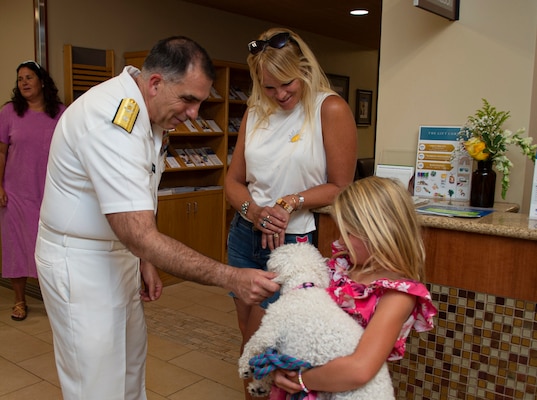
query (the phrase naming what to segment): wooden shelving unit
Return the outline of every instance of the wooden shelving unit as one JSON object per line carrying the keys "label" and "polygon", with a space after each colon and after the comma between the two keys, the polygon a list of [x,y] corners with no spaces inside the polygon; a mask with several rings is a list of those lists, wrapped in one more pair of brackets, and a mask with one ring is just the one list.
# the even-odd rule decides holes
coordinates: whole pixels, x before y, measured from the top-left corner
{"label": "wooden shelving unit", "polygon": [[[206,121],[211,120],[220,128],[221,132],[206,131],[195,121],[179,126],[170,133],[170,145],[174,150],[169,151],[169,156],[175,156],[174,149],[195,149],[209,146],[221,162],[220,165],[186,167],[179,157],[175,157],[181,167],[166,168],[161,180],[160,188],[167,193],[159,196],[157,223],[160,231],[204,254],[220,261],[225,261],[225,251],[227,226],[226,217],[227,207],[223,190],[225,174],[228,166],[228,151],[235,145],[237,133],[229,130],[230,118],[241,119],[246,109],[246,98],[237,98],[235,88],[245,94],[249,93],[251,81],[247,65],[219,60],[213,60],[216,72],[216,79],[213,85],[216,96],[212,96],[202,104],[199,115]],[[148,51],[124,53],[125,64],[141,68]],[[194,133],[191,127],[198,128]],[[173,191],[182,193],[168,194]]]}

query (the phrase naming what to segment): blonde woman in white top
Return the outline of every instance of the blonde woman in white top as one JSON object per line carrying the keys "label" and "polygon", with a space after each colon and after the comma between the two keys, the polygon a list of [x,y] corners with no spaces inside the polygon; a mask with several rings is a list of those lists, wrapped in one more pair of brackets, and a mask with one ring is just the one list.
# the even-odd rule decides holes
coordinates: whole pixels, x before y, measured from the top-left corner
{"label": "blonde woman in white top", "polygon": [[[230,265],[264,269],[271,250],[285,243],[312,241],[315,223],[311,209],[331,204],[337,193],[353,180],[356,158],[356,127],[352,113],[347,103],[331,89],[328,81],[313,53],[304,41],[294,32],[281,28],[273,28],[261,34],[259,39],[249,43],[248,63],[253,83],[252,92],[239,132],[236,146],[225,183],[226,197],[237,212],[231,224],[228,240],[228,261]],[[258,328],[266,306],[277,299],[277,294],[259,306],[248,306],[238,298],[234,298],[244,345]]]}

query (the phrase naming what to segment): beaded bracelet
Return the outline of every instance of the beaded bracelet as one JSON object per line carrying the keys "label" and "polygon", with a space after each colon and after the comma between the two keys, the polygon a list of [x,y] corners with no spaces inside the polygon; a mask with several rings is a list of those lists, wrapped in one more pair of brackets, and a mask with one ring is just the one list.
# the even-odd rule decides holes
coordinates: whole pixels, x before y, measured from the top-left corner
{"label": "beaded bracelet", "polygon": [[306,394],[309,393],[309,390],[305,385],[302,378],[302,370],[299,370],[298,375],[298,381],[301,387],[302,391],[306,393]]}
{"label": "beaded bracelet", "polygon": [[246,215],[248,211],[250,203],[249,201],[244,201],[241,205],[241,214],[246,217]]}

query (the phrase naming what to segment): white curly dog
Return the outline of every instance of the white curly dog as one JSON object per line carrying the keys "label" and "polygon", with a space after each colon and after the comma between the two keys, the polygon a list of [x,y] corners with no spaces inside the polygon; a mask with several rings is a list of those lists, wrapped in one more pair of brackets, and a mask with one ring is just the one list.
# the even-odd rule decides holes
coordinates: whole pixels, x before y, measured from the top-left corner
{"label": "white curly dog", "polygon": [[[325,290],[329,283],[329,274],[326,260],[312,244],[286,244],[273,251],[268,262],[268,270],[278,273],[276,280],[281,286],[281,294],[279,299],[268,307],[259,329],[247,343],[239,360],[239,376],[244,379],[252,377],[255,369],[248,364],[251,358],[274,349],[279,353],[307,362],[314,366],[320,366],[335,358],[353,353],[364,329],[334,302]],[[355,390],[337,393],[317,392],[317,399],[347,400],[376,399],[374,400],[394,399],[394,390],[386,362],[375,377],[365,385]],[[255,379],[248,385],[248,390],[252,396],[266,396],[270,391],[272,380],[269,374],[259,379]]]}

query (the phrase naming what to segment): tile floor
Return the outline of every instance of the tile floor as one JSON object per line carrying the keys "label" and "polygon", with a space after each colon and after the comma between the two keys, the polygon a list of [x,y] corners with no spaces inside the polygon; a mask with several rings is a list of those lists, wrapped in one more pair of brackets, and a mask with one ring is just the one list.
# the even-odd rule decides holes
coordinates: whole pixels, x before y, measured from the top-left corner
{"label": "tile floor", "polygon": [[[219,400],[243,400],[242,382],[238,377],[236,363],[239,353],[240,339],[233,302],[223,289],[203,286],[189,282],[181,282],[166,287],[160,300],[145,306],[148,329],[147,385],[148,400],[202,400],[215,398],[216,392]],[[61,399],[61,392],[55,368],[54,361],[51,330],[42,301],[31,297],[26,298],[30,309],[27,320],[20,322],[12,321],[10,317],[13,294],[10,289],[0,287],[0,400],[35,400]]]}

